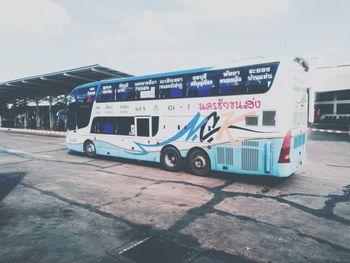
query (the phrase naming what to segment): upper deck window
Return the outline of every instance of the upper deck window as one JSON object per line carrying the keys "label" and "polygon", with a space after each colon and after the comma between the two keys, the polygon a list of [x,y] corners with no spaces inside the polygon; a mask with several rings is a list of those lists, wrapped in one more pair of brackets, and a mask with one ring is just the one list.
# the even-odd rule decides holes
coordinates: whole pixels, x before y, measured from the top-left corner
{"label": "upper deck window", "polygon": [[242,90],[242,79],[241,70],[228,69],[219,73],[219,95],[228,95],[239,94],[244,93],[244,90]]}
{"label": "upper deck window", "polygon": [[145,99],[155,99],[157,94],[157,80],[150,79],[146,80],[138,81],[134,82],[136,97],[136,99],[142,100]]}
{"label": "upper deck window", "polygon": [[247,73],[246,80],[244,84],[247,90],[248,95],[249,94],[253,94],[266,92],[271,86],[273,82],[277,68],[270,64],[262,64],[264,65],[260,65],[252,66],[248,68]]}
{"label": "upper deck window", "polygon": [[158,77],[146,79],[142,79],[110,84],[105,84],[100,88],[97,100],[99,102],[125,101],[140,100],[167,99],[201,97],[222,96],[245,94],[255,94],[264,93],[268,91],[272,85],[279,65],[279,62],[261,64],[222,69],[192,73],[188,73],[164,77]]}
{"label": "upper deck window", "polygon": [[70,104],[74,103],[81,104],[92,104],[94,100],[96,93],[96,88],[94,85],[93,87],[89,87],[79,88],[75,89],[70,95],[69,105]]}
{"label": "upper deck window", "polygon": [[217,92],[215,80],[215,72],[204,72],[206,73],[202,73],[191,75],[189,80],[187,82],[187,97],[199,97],[212,96],[217,95]]}
{"label": "upper deck window", "polygon": [[160,79],[159,82],[159,98],[178,98],[183,97],[184,93],[183,81],[183,77],[179,76],[175,77],[169,77],[165,79]]}
{"label": "upper deck window", "polygon": [[111,84],[107,85],[105,85],[100,88],[99,93],[97,98],[97,102],[110,102],[114,101],[114,89],[113,89]]}
{"label": "upper deck window", "polygon": [[115,101],[131,101],[135,99],[135,88],[132,86],[127,82],[123,83],[118,83],[115,87]]}

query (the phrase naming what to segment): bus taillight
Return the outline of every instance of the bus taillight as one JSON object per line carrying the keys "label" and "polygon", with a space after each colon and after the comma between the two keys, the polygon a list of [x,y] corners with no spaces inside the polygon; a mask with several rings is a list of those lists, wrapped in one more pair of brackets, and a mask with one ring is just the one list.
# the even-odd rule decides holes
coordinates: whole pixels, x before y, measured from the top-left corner
{"label": "bus taillight", "polygon": [[281,150],[279,158],[278,163],[290,163],[290,156],[291,138],[291,131],[288,131],[284,138],[283,144]]}

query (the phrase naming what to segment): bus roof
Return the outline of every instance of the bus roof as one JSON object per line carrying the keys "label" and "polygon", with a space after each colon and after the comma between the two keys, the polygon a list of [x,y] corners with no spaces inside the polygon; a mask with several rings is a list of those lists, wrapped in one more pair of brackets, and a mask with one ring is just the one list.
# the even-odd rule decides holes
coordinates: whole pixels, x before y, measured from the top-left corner
{"label": "bus roof", "polygon": [[214,66],[210,66],[204,67],[185,70],[176,71],[161,73],[146,75],[130,77],[126,77],[114,79],[110,79],[93,82],[78,86],[72,90],[86,87],[103,84],[109,84],[129,81],[149,79],[152,78],[164,77],[185,74],[187,74],[206,71],[229,67],[235,67],[252,65],[256,64],[274,62],[281,61],[289,59],[292,62],[295,57],[287,57],[281,57],[273,59],[273,58],[266,59],[261,57],[251,59],[243,60],[239,60],[224,64]]}
{"label": "bus roof", "polygon": [[135,80],[141,80],[145,79],[162,77],[171,76],[182,74],[187,74],[206,71],[213,69],[213,67],[200,67],[202,68],[198,68],[186,70],[176,71],[161,73],[146,75],[130,77],[127,77],[112,79],[103,80],[89,83],[78,86],[74,89],[79,88],[90,86],[102,84],[106,84],[118,82],[132,81]]}

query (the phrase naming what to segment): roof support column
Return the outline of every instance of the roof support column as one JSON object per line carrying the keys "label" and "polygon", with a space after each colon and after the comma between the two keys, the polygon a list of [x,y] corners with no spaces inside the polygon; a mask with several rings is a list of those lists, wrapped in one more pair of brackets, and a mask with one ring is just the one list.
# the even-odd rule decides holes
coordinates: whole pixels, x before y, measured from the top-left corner
{"label": "roof support column", "polygon": [[35,110],[36,116],[36,129],[40,129],[40,122],[39,107],[39,99],[37,98],[35,98],[36,108],[36,112]]}
{"label": "roof support column", "polygon": [[27,129],[28,127],[28,112],[27,103],[27,99],[25,98],[23,99],[24,107],[24,112],[25,110],[24,115],[24,128]]}
{"label": "roof support column", "polygon": [[13,106],[11,110],[15,111],[14,112],[13,125],[14,128],[17,128],[17,117],[16,113],[17,111],[16,106],[17,108],[16,98],[13,102]]}
{"label": "roof support column", "polygon": [[64,130],[67,131],[68,115],[68,110],[67,112],[68,106],[68,101],[67,94],[64,94],[65,111],[64,114]]}
{"label": "roof support column", "polygon": [[50,94],[49,99],[49,124],[50,130],[53,130],[53,121],[52,106],[52,97]]}
{"label": "roof support column", "polygon": [[333,97],[333,114],[336,115],[337,113],[337,92],[334,92]]}

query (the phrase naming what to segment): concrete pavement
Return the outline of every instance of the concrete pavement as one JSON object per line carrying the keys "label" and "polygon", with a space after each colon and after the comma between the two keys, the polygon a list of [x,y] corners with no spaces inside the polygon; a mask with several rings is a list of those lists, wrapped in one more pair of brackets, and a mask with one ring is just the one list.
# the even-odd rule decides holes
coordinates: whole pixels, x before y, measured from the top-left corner
{"label": "concrete pavement", "polygon": [[[347,136],[329,134],[311,133],[309,137],[307,165],[288,179],[280,180],[272,178],[216,173],[209,177],[196,177],[185,172],[173,173],[163,171],[156,164],[111,158],[100,158],[90,159],[81,155],[66,153],[64,138],[43,137],[0,132],[0,262],[164,262],[170,254],[174,262],[253,262],[348,262],[350,255],[350,146]],[[135,245],[135,250],[129,249]]]}

